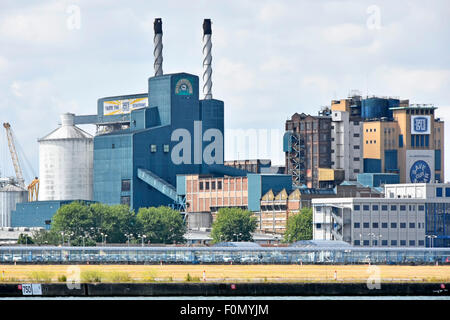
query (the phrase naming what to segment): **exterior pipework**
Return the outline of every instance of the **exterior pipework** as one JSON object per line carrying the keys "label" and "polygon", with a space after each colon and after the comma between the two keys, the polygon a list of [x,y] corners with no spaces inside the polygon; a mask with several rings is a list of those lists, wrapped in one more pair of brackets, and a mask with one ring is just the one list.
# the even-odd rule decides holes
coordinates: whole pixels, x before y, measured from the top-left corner
{"label": "exterior pipework", "polygon": [[162,48],[163,50],[162,39],[162,22],[161,18],[156,18],[154,22],[154,64],[155,76],[159,76],[163,75],[162,62],[163,64]]}
{"label": "exterior pipework", "polygon": [[212,32],[211,25],[211,19],[204,19],[203,26],[203,58],[204,56],[203,63],[203,89],[204,99],[212,99],[212,70],[211,65],[212,61],[211,50],[212,46],[211,39]]}

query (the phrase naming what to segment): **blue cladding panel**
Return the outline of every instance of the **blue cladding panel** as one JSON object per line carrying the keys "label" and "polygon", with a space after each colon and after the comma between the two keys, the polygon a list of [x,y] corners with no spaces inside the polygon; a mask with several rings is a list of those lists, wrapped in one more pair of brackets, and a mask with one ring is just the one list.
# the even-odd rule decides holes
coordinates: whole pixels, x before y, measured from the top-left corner
{"label": "blue cladding panel", "polygon": [[292,150],[291,140],[291,136],[292,134],[290,132],[286,132],[283,137],[283,152],[291,152]]}
{"label": "blue cladding panel", "polygon": [[132,145],[131,134],[126,134],[95,136],[94,141],[94,200],[100,202],[108,204],[120,204],[121,184],[122,179],[132,179]]}
{"label": "blue cladding panel", "polygon": [[255,212],[260,211],[260,200],[263,194],[264,194],[271,189],[276,190],[280,190],[285,189],[289,192],[292,188],[292,176],[288,175],[275,175],[253,174],[248,174],[248,206],[249,210]]}
{"label": "blue cladding panel", "polygon": [[439,149],[437,150],[435,150],[435,170],[441,170],[441,150]]}
{"label": "blue cladding panel", "polygon": [[[16,204],[16,210],[11,212],[11,227],[40,227],[48,229],[51,227],[44,222],[51,221],[54,215],[58,209],[62,206],[70,203],[74,201],[80,201],[82,200],[68,200],[60,201],[54,200],[56,201],[40,201],[20,203]],[[93,201],[82,201],[83,202],[89,204],[94,203]]]}
{"label": "blue cladding panel", "polygon": [[385,171],[387,171],[398,170],[397,159],[397,150],[385,150]]}
{"label": "blue cladding panel", "polygon": [[403,136],[401,133],[399,136],[399,147],[402,148],[403,146]]}
{"label": "blue cladding panel", "polygon": [[364,168],[364,173],[381,173],[381,159],[378,159],[364,158],[364,164],[363,162]]}
{"label": "blue cladding panel", "polygon": [[376,173],[364,173],[362,174],[358,174],[357,179],[357,181],[361,184],[365,186],[372,187],[378,187],[383,184],[398,184],[400,180],[399,181],[399,176],[398,174]]}
{"label": "blue cladding panel", "polygon": [[186,176],[182,175],[177,175],[176,180],[176,186],[177,194],[180,195],[186,195]]}

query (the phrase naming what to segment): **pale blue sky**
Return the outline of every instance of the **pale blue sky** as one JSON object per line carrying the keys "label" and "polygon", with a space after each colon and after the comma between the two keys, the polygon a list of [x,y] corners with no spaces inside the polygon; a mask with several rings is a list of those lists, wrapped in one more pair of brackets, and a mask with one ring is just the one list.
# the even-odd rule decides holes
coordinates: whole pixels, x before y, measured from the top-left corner
{"label": "pale blue sky", "polygon": [[[147,78],[153,74],[153,21],[157,16],[163,19],[164,73],[183,72],[202,74],[202,20],[211,17],[213,25],[213,97],[225,101],[225,129],[253,128],[283,131],[285,120],[295,112],[316,113],[321,106],[330,104],[331,99],[344,98],[352,88],[372,95],[397,96],[415,103],[433,103],[439,108],[437,114],[450,122],[450,56],[449,52],[450,26],[450,3],[446,1],[359,1],[259,1],[239,0],[217,1],[113,1],[99,0],[19,1],[1,0],[0,5],[0,100],[1,121],[11,123],[19,141],[36,170],[38,170],[38,139],[57,127],[60,113],[92,114],[96,112],[96,99],[106,96],[147,92]],[[12,175],[13,171],[2,132],[2,142],[0,170],[6,175]],[[70,24],[74,5],[80,10],[80,27],[70,29]],[[449,139],[446,140],[446,179],[450,176]],[[275,163],[284,163],[281,150],[272,156]],[[237,157],[229,152],[225,158]],[[241,159],[245,150],[239,150]]]}

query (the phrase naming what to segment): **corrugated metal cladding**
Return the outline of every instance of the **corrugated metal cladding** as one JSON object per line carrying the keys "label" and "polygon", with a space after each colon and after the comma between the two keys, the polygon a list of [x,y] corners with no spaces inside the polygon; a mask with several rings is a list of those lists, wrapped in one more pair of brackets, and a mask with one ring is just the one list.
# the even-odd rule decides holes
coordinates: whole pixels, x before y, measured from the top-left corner
{"label": "corrugated metal cladding", "polygon": [[[441,170],[441,151],[442,150],[439,149],[435,150],[435,170]],[[435,178],[438,180],[440,179]]]}
{"label": "corrugated metal cladding", "polygon": [[361,173],[363,174],[358,174],[357,178],[357,182],[358,182],[364,186],[369,187],[378,187],[383,184],[398,184],[399,182],[399,175],[397,174],[381,173]]}
{"label": "corrugated metal cladding", "polygon": [[[216,129],[223,137],[224,127],[224,103],[217,99],[199,100],[199,80],[197,76],[185,73],[179,73],[149,78],[148,108],[132,111],[130,129],[125,131],[117,131],[109,134],[99,135],[94,138],[94,200],[110,204],[115,204],[128,201],[133,209],[137,210],[142,207],[174,204],[172,200],[142,180],[137,175],[137,168],[149,170],[153,174],[175,187],[177,186],[177,174],[210,174],[210,166],[204,162],[203,153],[212,140],[203,140],[205,132],[210,129]],[[185,156],[190,159],[181,163],[175,163],[172,158],[172,151],[184,141],[190,150],[184,150],[178,154],[180,158]],[[131,180],[131,190],[121,190],[122,180]],[[181,131],[189,136],[185,141],[184,137],[175,137],[172,142],[172,135]],[[223,163],[223,152],[217,154],[218,163]],[[223,151],[223,138],[221,144]],[[199,148],[195,149],[198,144]]]}
{"label": "corrugated metal cladding", "polygon": [[363,162],[364,169],[364,173],[378,173],[382,171],[381,168],[381,159],[364,158]]}
{"label": "corrugated metal cladding", "polygon": [[93,196],[93,183],[92,179],[93,163],[93,136],[74,126],[74,115],[68,113],[61,115],[61,126],[43,138],[39,140],[40,185],[39,196],[39,200],[70,200],[75,199],[92,200]]}
{"label": "corrugated metal cladding", "polygon": [[16,209],[16,205],[22,202],[27,201],[28,192],[22,188],[11,184],[7,184],[0,188],[0,227],[12,227],[11,220],[11,216],[12,212]]}
{"label": "corrugated metal cladding", "polygon": [[[48,201],[30,202],[18,203],[16,209],[12,212],[11,217],[11,227],[40,227],[48,229],[50,228],[50,224],[53,217],[57,210],[64,205],[71,203],[74,200],[65,200],[63,201],[55,200],[53,201]],[[87,204],[95,203],[92,201],[81,201]]]}
{"label": "corrugated metal cladding", "polygon": [[397,171],[398,169],[398,165],[397,163],[398,159],[397,154],[397,150],[385,150],[385,156],[384,154],[385,160],[385,170],[388,171]]}
{"label": "corrugated metal cladding", "polygon": [[392,118],[392,111],[388,108],[398,107],[399,103],[398,99],[374,98],[370,98],[362,100],[361,113],[362,118],[367,119],[381,118],[382,117]]}

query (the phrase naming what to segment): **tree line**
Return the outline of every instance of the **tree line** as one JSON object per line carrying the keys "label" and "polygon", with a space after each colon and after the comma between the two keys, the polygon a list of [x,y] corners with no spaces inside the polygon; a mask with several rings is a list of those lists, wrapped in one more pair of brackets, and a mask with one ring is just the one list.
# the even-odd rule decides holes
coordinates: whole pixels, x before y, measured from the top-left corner
{"label": "tree line", "polygon": [[[140,208],[137,214],[126,205],[86,204],[82,202],[74,202],[60,207],[54,216],[49,230],[41,230],[34,232],[32,236],[20,235],[18,243],[27,244],[48,245],[94,246],[98,243],[173,244],[186,242],[185,235],[187,229],[182,217],[179,212],[171,208],[163,206],[158,207]],[[257,230],[257,218],[252,212],[238,208],[220,208],[212,226],[211,237],[213,243],[235,241],[253,241],[252,234]],[[303,208],[299,214],[291,215],[288,219],[283,241],[291,243],[300,240],[307,240],[312,239],[312,208]]]}

